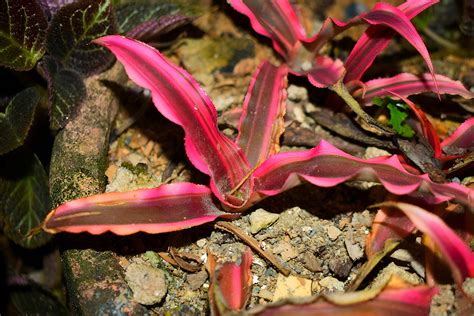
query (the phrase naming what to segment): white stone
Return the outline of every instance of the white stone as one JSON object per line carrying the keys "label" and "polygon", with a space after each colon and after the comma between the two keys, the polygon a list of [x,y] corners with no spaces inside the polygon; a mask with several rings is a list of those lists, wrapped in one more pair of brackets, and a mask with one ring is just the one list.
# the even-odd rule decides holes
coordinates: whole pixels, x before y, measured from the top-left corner
{"label": "white stone", "polygon": [[261,208],[250,214],[249,219],[251,227],[251,233],[254,234],[258,233],[261,230],[268,227],[277,221],[279,217],[279,214],[272,213],[268,212]]}

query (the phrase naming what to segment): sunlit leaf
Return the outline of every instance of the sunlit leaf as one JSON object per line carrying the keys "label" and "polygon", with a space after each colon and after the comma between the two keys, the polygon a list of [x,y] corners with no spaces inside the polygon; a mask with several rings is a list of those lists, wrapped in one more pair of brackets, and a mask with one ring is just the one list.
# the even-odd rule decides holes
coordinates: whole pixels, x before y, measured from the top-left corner
{"label": "sunlit leaf", "polygon": [[41,163],[36,155],[22,152],[16,152],[0,158],[0,210],[3,217],[4,225],[3,229],[5,234],[16,243],[26,248],[35,248],[43,245],[51,239],[51,235],[44,232],[40,232],[32,236],[28,236],[31,230],[40,226],[43,219],[51,208],[51,202],[49,192],[48,177]]}
{"label": "sunlit leaf", "polygon": [[67,5],[59,9],[51,22],[47,37],[47,45],[48,51],[51,55],[59,60],[67,68],[71,68],[83,75],[89,75],[100,72],[110,65],[114,57],[105,49],[91,42],[93,40],[104,35],[116,33],[116,30],[112,8],[111,0],[80,0],[80,1]]}
{"label": "sunlit leaf", "polygon": [[6,107],[5,113],[0,113],[0,154],[6,153],[22,145],[27,135],[33,121],[36,107],[40,99],[38,92],[33,88],[29,88],[24,90],[15,96]]}
{"label": "sunlit leaf", "polygon": [[28,70],[32,69],[45,52],[44,42],[48,25],[46,18],[39,4],[34,0],[0,0],[0,66],[4,66],[18,70]]}

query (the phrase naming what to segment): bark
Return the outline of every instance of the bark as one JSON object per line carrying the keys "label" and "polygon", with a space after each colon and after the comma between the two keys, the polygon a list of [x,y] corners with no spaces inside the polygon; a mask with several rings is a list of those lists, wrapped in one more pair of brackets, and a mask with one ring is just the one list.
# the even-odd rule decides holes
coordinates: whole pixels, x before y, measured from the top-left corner
{"label": "bark", "polygon": [[[50,171],[50,187],[52,199],[55,206],[70,200],[103,192],[106,184],[106,179],[104,173],[107,166],[107,157],[109,138],[113,120],[117,111],[118,103],[114,93],[104,84],[104,80],[122,84],[126,82],[127,78],[121,65],[117,63],[111,69],[99,75],[86,79],[86,84],[88,96],[78,112],[57,135],[54,143]],[[100,315],[146,314],[146,308],[132,301],[132,293],[124,279],[123,269],[119,264],[114,245],[116,237],[109,236],[65,235],[58,238],[61,246],[62,258],[66,281],[69,303],[74,314],[85,315]]]}

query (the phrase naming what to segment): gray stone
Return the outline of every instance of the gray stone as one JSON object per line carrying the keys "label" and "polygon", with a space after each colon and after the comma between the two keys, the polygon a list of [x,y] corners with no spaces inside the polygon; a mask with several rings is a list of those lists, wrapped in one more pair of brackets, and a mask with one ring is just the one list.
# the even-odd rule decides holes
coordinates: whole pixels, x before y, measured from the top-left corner
{"label": "gray stone", "polygon": [[251,233],[254,234],[258,233],[261,230],[268,227],[278,220],[279,216],[279,214],[272,213],[268,212],[263,209],[260,208],[250,214],[249,219],[251,227]]}
{"label": "gray stone", "polygon": [[139,303],[145,305],[153,305],[159,303],[167,293],[167,284],[164,272],[156,268],[144,264],[132,263],[126,269],[125,278],[133,293],[133,299]]}

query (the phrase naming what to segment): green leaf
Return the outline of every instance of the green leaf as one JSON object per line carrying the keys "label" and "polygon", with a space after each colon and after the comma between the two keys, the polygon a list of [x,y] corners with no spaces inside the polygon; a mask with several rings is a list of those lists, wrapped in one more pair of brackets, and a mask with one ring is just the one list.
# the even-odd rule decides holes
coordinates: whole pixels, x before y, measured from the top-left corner
{"label": "green leaf", "polygon": [[51,208],[51,201],[49,193],[48,178],[46,173],[40,161],[35,154],[22,151],[17,151],[0,158],[0,210],[3,218],[4,226],[3,228],[5,235],[21,246],[27,248],[35,248],[43,245],[49,241],[52,236],[42,231],[30,237],[28,235],[32,229],[39,227],[45,217]]}
{"label": "green leaf", "polygon": [[398,134],[404,137],[411,138],[415,135],[415,131],[405,122],[408,116],[408,115],[405,111],[405,109],[401,103],[389,103],[387,106],[390,112],[390,124]]}
{"label": "green leaf", "polygon": [[34,88],[29,88],[24,90],[15,96],[6,107],[5,113],[0,113],[0,155],[8,152],[22,145],[27,135],[34,118],[35,109],[40,99],[39,95]]}
{"label": "green leaf", "polygon": [[47,44],[48,52],[54,57],[61,61],[65,68],[73,69],[83,75],[88,76],[102,71],[108,67],[113,60],[113,56],[104,48],[90,42],[95,39],[107,35],[116,33],[115,20],[113,14],[111,0],[82,0],[65,6],[60,9],[53,18],[47,36]]}
{"label": "green leaf", "polygon": [[29,70],[33,68],[38,60],[44,55],[45,51],[44,42],[48,25],[47,20],[39,4],[34,0],[0,0],[0,66],[4,66],[18,70]]}
{"label": "green leaf", "polygon": [[77,72],[71,69],[67,69],[63,68],[58,61],[51,57],[47,56],[43,60],[41,64],[48,80],[49,105],[50,111],[50,125],[51,129],[56,130],[64,127],[69,119],[74,116],[76,111],[81,103],[85,98],[87,94],[85,85],[82,76]]}
{"label": "green leaf", "polygon": [[118,28],[120,34],[125,34],[133,29],[137,26],[145,22],[152,20],[158,20],[160,17],[171,14],[176,13],[178,9],[177,5],[170,3],[160,3],[156,4],[144,3],[130,3],[119,7],[116,12]]}

